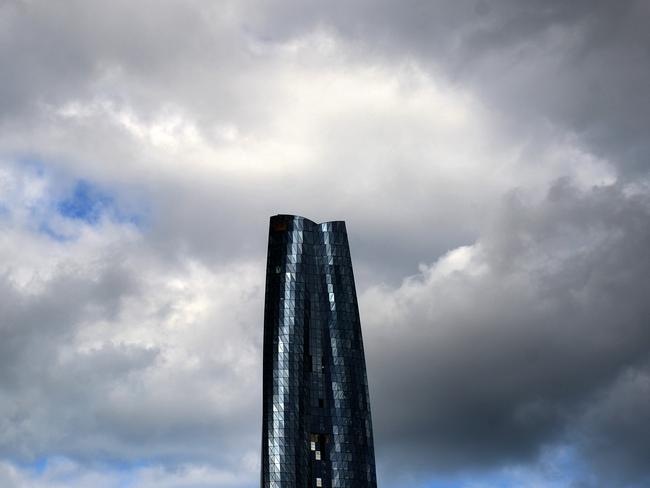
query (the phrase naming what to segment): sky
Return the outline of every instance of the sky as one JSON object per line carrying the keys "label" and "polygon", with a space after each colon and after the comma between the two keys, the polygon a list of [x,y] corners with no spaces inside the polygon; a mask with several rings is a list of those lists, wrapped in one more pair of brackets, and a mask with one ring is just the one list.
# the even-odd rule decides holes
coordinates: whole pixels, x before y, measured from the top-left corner
{"label": "sky", "polygon": [[201,1],[197,0],[0,0],[0,485],[4,488],[254,488],[260,480],[263,293],[269,215],[291,212],[316,221],[347,221],[367,359],[379,486],[383,488],[650,488],[650,4],[645,0],[344,0]]}

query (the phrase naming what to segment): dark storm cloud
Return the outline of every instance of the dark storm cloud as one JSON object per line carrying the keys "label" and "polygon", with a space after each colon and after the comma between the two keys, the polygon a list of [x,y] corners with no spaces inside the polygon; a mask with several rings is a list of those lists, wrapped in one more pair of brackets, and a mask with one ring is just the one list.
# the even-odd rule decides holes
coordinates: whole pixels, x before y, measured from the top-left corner
{"label": "dark storm cloud", "polygon": [[[377,289],[366,297],[367,336],[378,445],[386,446],[385,459],[417,459],[422,468],[435,464],[441,469],[533,461],[542,447],[572,439],[581,424],[583,436],[578,445],[593,463],[592,470],[607,472],[616,486],[629,475],[647,475],[646,416],[632,414],[649,400],[646,369],[650,341],[647,275],[650,271],[650,205],[646,197],[623,195],[619,187],[602,188],[582,193],[563,181],[552,188],[544,202],[528,206],[514,196],[507,202],[499,218],[471,250],[471,258],[446,274],[434,266],[394,290]],[[607,446],[607,455],[592,457],[598,446]],[[439,262],[454,266],[454,255]]]}
{"label": "dark storm cloud", "polygon": [[648,472],[650,445],[650,417],[648,407],[650,403],[650,367],[647,363],[643,366],[625,371],[610,388],[605,389],[596,397],[597,401],[591,406],[587,408],[587,412],[579,423],[577,438],[594,464],[601,467],[599,471],[604,484],[614,485],[630,483],[640,480],[639,486],[647,486],[650,481],[650,476]]}

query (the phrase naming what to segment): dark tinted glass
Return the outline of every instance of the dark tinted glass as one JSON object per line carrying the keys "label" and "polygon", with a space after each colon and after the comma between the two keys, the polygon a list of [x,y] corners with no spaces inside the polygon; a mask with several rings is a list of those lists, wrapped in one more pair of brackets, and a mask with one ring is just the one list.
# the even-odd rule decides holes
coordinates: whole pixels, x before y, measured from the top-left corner
{"label": "dark tinted glass", "polygon": [[376,487],[373,439],[365,364],[358,308],[345,223],[341,221],[318,224],[298,216],[276,215],[270,219],[265,303],[264,338],[262,468],[262,488],[292,488],[315,487],[357,488]]}

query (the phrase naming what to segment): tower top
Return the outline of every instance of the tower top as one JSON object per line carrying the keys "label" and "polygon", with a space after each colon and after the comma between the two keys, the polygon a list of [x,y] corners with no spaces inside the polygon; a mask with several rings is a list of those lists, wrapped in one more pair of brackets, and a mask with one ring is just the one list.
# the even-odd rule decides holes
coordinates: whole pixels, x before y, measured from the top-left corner
{"label": "tower top", "polygon": [[269,217],[272,222],[277,219],[278,220],[300,220],[305,221],[316,226],[321,226],[325,224],[333,224],[335,223],[340,224],[346,222],[342,220],[335,220],[318,223],[311,220],[305,217],[299,215],[285,214],[276,214],[276,215]]}

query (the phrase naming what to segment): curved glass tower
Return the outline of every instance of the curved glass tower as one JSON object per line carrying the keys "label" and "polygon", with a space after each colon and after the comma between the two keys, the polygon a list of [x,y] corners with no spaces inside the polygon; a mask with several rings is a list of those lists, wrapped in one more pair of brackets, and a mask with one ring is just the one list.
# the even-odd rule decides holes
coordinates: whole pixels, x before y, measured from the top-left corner
{"label": "curved glass tower", "polygon": [[318,224],[299,216],[277,215],[270,218],[266,282],[264,328],[262,469],[261,488],[301,488],[314,487],[357,488],[376,487],[373,439],[365,362],[357,301],[345,223],[341,221]]}

